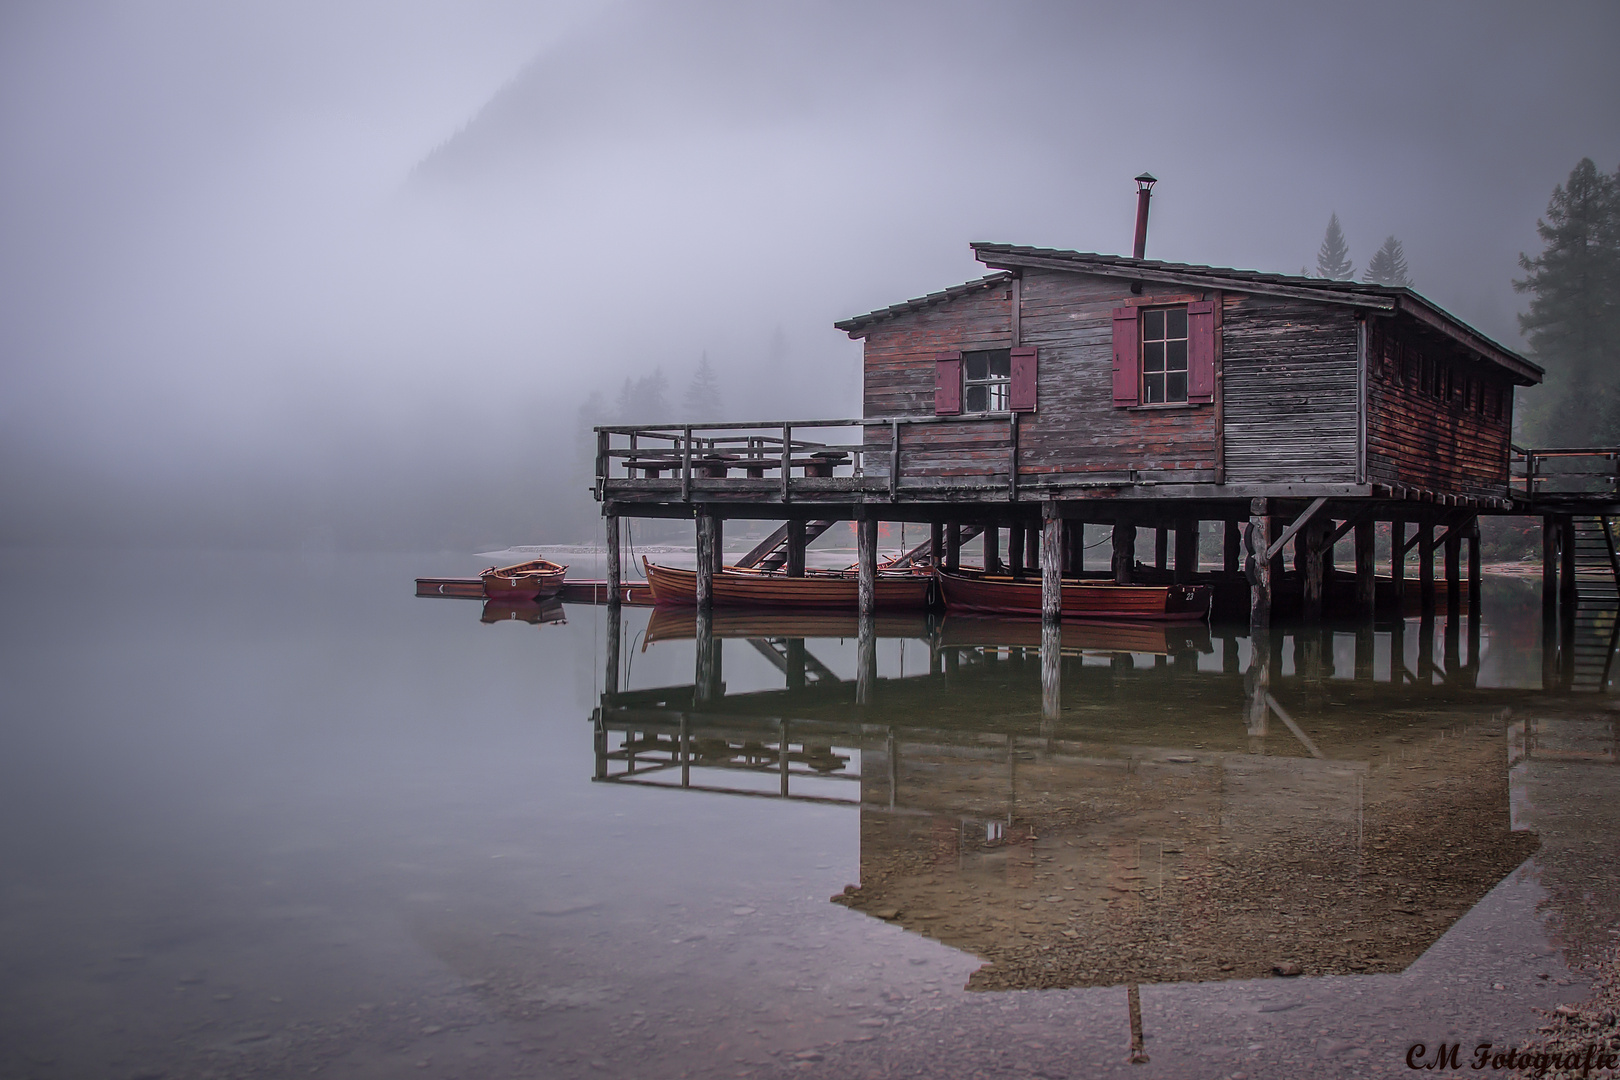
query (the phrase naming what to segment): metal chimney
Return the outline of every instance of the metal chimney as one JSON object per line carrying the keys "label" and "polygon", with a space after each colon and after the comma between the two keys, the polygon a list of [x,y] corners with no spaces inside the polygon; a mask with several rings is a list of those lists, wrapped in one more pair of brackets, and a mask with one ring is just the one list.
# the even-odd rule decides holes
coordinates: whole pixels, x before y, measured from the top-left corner
{"label": "metal chimney", "polygon": [[1157,179],[1149,173],[1145,172],[1134,178],[1138,185],[1138,199],[1133,254],[1133,258],[1140,260],[1144,258],[1148,224],[1149,208],[1152,188]]}

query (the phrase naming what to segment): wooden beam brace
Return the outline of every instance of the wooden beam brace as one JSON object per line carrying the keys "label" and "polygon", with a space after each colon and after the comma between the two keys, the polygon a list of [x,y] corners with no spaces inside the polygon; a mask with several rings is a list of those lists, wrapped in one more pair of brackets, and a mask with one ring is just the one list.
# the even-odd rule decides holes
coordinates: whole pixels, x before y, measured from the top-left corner
{"label": "wooden beam brace", "polygon": [[1349,517],[1329,535],[1325,543],[1326,547],[1331,547],[1335,544],[1357,525],[1368,517],[1371,511],[1363,510]]}
{"label": "wooden beam brace", "polygon": [[1269,560],[1275,557],[1294,536],[1302,528],[1328,503],[1327,497],[1318,497],[1294,520],[1266,550],[1265,558]]}

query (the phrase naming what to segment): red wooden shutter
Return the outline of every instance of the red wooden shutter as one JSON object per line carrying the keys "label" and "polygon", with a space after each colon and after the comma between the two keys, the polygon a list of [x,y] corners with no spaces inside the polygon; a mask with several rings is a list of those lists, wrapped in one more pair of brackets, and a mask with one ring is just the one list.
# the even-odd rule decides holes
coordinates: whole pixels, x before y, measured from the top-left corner
{"label": "red wooden shutter", "polygon": [[1140,398],[1140,359],[1138,309],[1134,307],[1113,308],[1113,403],[1115,407],[1136,406]]}
{"label": "red wooden shutter", "polygon": [[1011,349],[1009,400],[1011,411],[1036,411],[1037,399],[1037,349],[1033,347],[1019,347]]}
{"label": "red wooden shutter", "polygon": [[935,364],[935,415],[956,415],[962,412],[961,352],[937,354]]}
{"label": "red wooden shutter", "polygon": [[1211,301],[1188,303],[1188,366],[1189,370],[1188,399],[1190,403],[1213,403],[1215,384],[1215,304]]}

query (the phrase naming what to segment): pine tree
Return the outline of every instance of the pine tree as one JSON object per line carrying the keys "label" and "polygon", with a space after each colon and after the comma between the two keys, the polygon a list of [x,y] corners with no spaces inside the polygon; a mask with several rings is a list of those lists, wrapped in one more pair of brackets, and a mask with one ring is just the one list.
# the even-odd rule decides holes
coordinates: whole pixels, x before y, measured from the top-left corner
{"label": "pine tree", "polygon": [[1579,162],[1565,184],[1555,188],[1545,216],[1536,226],[1545,246],[1538,257],[1519,256],[1526,277],[1513,283],[1517,291],[1532,293],[1528,311],[1518,317],[1534,358],[1547,370],[1545,387],[1534,394],[1526,424],[1526,435],[1543,440],[1582,446],[1620,439],[1620,276],[1620,170],[1613,176],[1603,175],[1589,158]]}
{"label": "pine tree", "polygon": [[683,397],[683,407],[692,419],[707,420],[717,420],[724,407],[720,383],[704,352]]}
{"label": "pine tree", "polygon": [[1354,280],[1354,269],[1338,218],[1335,211],[1330,217],[1323,242],[1319,250],[1317,260],[1317,270],[1320,277],[1329,279]]}
{"label": "pine tree", "polygon": [[671,420],[667,403],[668,380],[659,367],[652,373],[633,380],[627,376],[619,392],[615,411],[620,422],[635,423],[663,423]]}
{"label": "pine tree", "polygon": [[1393,287],[1413,288],[1401,242],[1391,234],[1384,242],[1369,262],[1364,275],[1364,280],[1371,283]]}

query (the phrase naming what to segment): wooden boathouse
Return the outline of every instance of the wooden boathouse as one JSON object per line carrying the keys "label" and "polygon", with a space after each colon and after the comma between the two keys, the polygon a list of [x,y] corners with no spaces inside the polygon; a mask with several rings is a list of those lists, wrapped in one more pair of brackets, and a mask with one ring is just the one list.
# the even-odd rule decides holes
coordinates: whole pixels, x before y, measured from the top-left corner
{"label": "wooden boathouse", "polygon": [[[595,491],[605,515],[610,580],[620,578],[619,517],[693,518],[697,527],[699,607],[707,604],[726,519],[775,520],[783,524],[741,562],[803,574],[805,544],[836,521],[856,521],[862,612],[873,611],[879,521],[927,523],[930,539],[903,559],[956,567],[964,541],[982,535],[985,570],[1041,577],[1047,617],[1058,617],[1061,578],[1083,570],[1083,525],[1111,528],[1113,581],[1208,581],[1246,598],[1251,627],[1264,632],[1275,606],[1311,619],[1334,613],[1371,616],[1379,605],[1405,604],[1407,552],[1417,548],[1417,589],[1426,615],[1436,607],[1435,561],[1441,552],[1448,611],[1479,590],[1479,515],[1534,514],[1545,518],[1547,601],[1575,593],[1576,517],[1617,511],[1614,449],[1521,450],[1510,441],[1515,389],[1540,383],[1542,370],[1409,289],[998,243],[974,243],[987,276],[835,324],[864,345],[863,410],[853,419],[597,427]],[[1201,560],[1199,537],[1202,522],[1220,522],[1221,556]],[[1593,460],[1598,468],[1560,486],[1548,465]],[[1375,542],[1382,533],[1390,566],[1388,577],[1375,577]],[[1612,579],[1615,540],[1605,523],[1598,542]],[[1333,566],[1334,545],[1352,537],[1353,566]],[[1153,529],[1153,552],[1137,552],[1138,528]]]}

